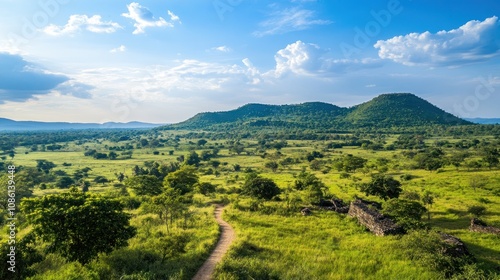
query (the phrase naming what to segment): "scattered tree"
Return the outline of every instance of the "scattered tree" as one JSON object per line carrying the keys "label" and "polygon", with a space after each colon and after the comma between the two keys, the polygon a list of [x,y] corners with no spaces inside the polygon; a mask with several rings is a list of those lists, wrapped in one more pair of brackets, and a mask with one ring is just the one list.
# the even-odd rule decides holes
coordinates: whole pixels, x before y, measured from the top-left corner
{"label": "scattered tree", "polygon": [[28,221],[33,227],[33,232],[43,240],[51,244],[50,249],[57,252],[70,261],[76,261],[85,264],[102,252],[107,253],[118,247],[127,245],[127,240],[135,235],[135,229],[129,225],[130,215],[123,213],[123,206],[119,201],[88,193],[84,193],[74,188],[68,192],[60,194],[48,195],[38,198],[30,198],[21,202],[21,209],[26,215]]}

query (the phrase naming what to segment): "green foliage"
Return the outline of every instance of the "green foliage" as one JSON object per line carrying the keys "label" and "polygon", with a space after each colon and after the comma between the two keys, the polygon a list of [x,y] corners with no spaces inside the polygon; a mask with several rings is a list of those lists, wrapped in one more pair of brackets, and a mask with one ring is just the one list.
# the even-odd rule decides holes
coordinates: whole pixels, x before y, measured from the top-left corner
{"label": "green foliage", "polygon": [[406,230],[422,228],[426,225],[420,222],[422,215],[428,210],[417,201],[403,200],[394,198],[387,201],[383,204],[383,209],[382,213],[391,217],[400,225]]}
{"label": "green foliage", "polygon": [[203,182],[196,185],[196,191],[206,196],[211,194],[215,192],[216,190],[216,185],[212,184],[208,182]]}
{"label": "green foliage", "polygon": [[185,164],[194,166],[198,166],[201,160],[198,154],[194,151],[192,151],[187,157],[185,160]]}
{"label": "green foliage", "polygon": [[245,182],[242,188],[242,193],[250,196],[255,198],[269,200],[276,196],[281,192],[279,188],[273,180],[255,175],[256,176],[249,176]]}
{"label": "green foliage", "polygon": [[47,174],[48,174],[50,170],[57,166],[57,165],[52,162],[45,160],[36,160],[37,164],[37,166],[38,170],[43,172]]}
{"label": "green foliage", "polygon": [[126,179],[124,182],[125,185],[133,189],[137,195],[143,196],[148,195],[156,195],[160,194],[163,190],[162,183],[158,178],[152,175],[139,175]]}
{"label": "green foliage", "polygon": [[361,184],[360,189],[363,192],[367,195],[374,195],[379,197],[385,200],[392,198],[398,198],[402,190],[401,187],[401,183],[389,176],[381,175],[373,175],[371,182]]}
{"label": "green foliage", "polygon": [[125,246],[128,239],[135,235],[135,229],[129,225],[129,216],[123,212],[123,206],[119,201],[105,198],[95,194],[83,193],[74,188],[68,192],[54,195],[47,195],[43,197],[26,199],[21,203],[21,209],[26,215],[28,221],[33,227],[33,232],[43,240],[51,244],[50,249],[59,253],[70,261],[77,261],[83,264],[87,263],[101,252],[111,252],[114,248]]}
{"label": "green foliage", "polygon": [[187,193],[193,191],[195,184],[198,184],[199,178],[197,174],[197,170],[193,167],[188,165],[185,165],[176,171],[168,174],[163,181],[163,185],[166,187],[170,187],[174,189],[179,190],[182,195]]}
{"label": "green foliage", "polygon": [[56,187],[62,189],[68,188],[76,182],[70,177],[68,176],[63,176],[58,178],[55,184]]}
{"label": "green foliage", "polygon": [[438,233],[431,231],[413,231],[403,237],[398,246],[406,250],[406,255],[412,260],[434,271],[441,273],[442,277],[449,278],[455,275],[459,275],[467,265],[471,264],[471,259],[468,257],[454,257],[444,253],[449,246],[449,245],[443,242]]}
{"label": "green foliage", "polygon": [[367,160],[361,157],[355,156],[354,156],[350,154],[338,159],[334,162],[334,167],[339,171],[352,172],[356,171],[356,170],[364,167],[367,161]]}

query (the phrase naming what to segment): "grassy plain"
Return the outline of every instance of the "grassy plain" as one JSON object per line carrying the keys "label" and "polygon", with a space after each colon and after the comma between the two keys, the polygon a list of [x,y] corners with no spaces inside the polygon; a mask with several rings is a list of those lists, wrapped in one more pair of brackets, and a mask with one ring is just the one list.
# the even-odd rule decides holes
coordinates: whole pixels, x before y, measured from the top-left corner
{"label": "grassy plain", "polygon": [[[145,161],[175,162],[180,155],[187,157],[192,150],[200,154],[210,146],[221,147],[217,159],[222,164],[215,169],[219,175],[207,175],[205,171],[212,167],[204,161],[199,168],[200,180],[218,185],[218,193],[211,197],[196,195],[191,209],[197,213],[197,220],[184,233],[192,236],[185,254],[160,266],[156,263],[146,269],[172,279],[189,279],[201,264],[217,240],[217,227],[212,217],[210,204],[215,200],[229,202],[224,215],[237,231],[237,241],[217,269],[216,279],[436,279],[443,277],[440,273],[410,259],[405,249],[400,246],[403,236],[377,237],[368,232],[353,219],[347,216],[333,212],[314,210],[312,216],[303,216],[298,213],[287,215],[257,211],[248,211],[251,200],[238,194],[248,169],[259,172],[261,176],[272,179],[283,189],[294,184],[297,175],[304,169],[313,173],[327,185],[329,193],[347,201],[359,197],[382,201],[375,197],[368,197],[359,191],[356,183],[369,181],[372,173],[378,173],[374,168],[358,170],[349,174],[349,178],[342,178],[342,173],[331,167],[335,159],[347,154],[359,156],[368,160],[367,165],[375,166],[379,158],[389,160],[387,174],[399,180],[402,175],[410,175],[414,179],[402,181],[402,190],[422,194],[426,191],[432,192],[435,197],[434,202],[429,209],[431,220],[423,219],[434,229],[454,235],[463,240],[477,259],[481,269],[498,272],[500,265],[500,236],[470,232],[468,228],[471,216],[467,212],[468,206],[483,205],[488,210],[481,218],[491,225],[500,226],[500,170],[483,168],[469,170],[465,167],[444,166],[435,172],[413,168],[413,161],[402,154],[402,150],[376,151],[347,146],[336,149],[325,149],[327,141],[288,141],[288,145],[278,152],[274,149],[267,149],[265,158],[257,151],[257,141],[241,140],[247,149],[239,155],[229,151],[226,140],[210,141],[202,147],[195,145],[197,139],[182,139],[177,147],[170,146],[151,148],[134,149],[132,159],[116,160],[98,160],[83,155],[85,148],[106,151],[105,146],[124,145],[107,141],[79,146],[69,142],[61,151],[41,152],[30,152],[24,147],[17,148],[14,161],[17,166],[36,167],[36,160],[43,159],[53,162],[58,166],[53,170],[61,170],[72,175],[78,168],[91,167],[89,181],[98,176],[104,176],[114,182],[92,185],[89,190],[103,193],[116,191],[112,185],[116,182],[115,173],[122,172],[131,177],[134,165],[143,166]],[[158,219],[139,210],[132,210],[132,224],[140,229],[138,235],[130,240],[129,246],[116,253],[100,257],[100,263],[93,263],[88,267],[82,267],[75,263],[66,263],[55,255],[37,266],[38,274],[31,279],[61,279],[85,271],[89,276],[74,279],[98,279],[106,274],[116,276],[141,272],[141,268],[131,264],[139,255],[152,249],[147,247],[155,233],[165,232]],[[322,170],[311,170],[310,164],[304,157],[314,150],[323,152]],[[267,161],[279,161],[288,157],[296,159],[293,164],[281,166],[274,172],[264,166]],[[35,197],[66,190],[35,188]],[[459,140],[451,138],[426,139],[430,147],[437,140],[447,140],[452,143]],[[262,205],[279,208],[285,202],[269,201]],[[471,182],[479,177],[483,183],[474,189]],[[157,279],[146,273],[137,279]],[[388,145],[396,140],[396,136],[385,138]],[[133,268],[118,265],[119,261],[129,263]],[[453,153],[452,149],[443,148],[446,154]],[[240,165],[241,171],[234,171],[234,165]],[[131,259],[123,260],[119,257],[129,255]],[[62,165],[71,162],[71,167]]]}

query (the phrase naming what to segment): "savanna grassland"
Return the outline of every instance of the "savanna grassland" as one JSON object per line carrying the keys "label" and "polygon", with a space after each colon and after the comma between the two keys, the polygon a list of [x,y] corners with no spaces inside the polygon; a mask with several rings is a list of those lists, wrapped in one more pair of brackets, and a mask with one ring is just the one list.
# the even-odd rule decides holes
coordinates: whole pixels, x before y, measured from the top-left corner
{"label": "savanna grassland", "polygon": [[[4,266],[3,279],[190,279],[205,260],[216,243],[219,232],[213,216],[213,203],[226,203],[224,217],[237,231],[236,241],[216,270],[215,279],[496,279],[500,272],[500,236],[493,234],[471,232],[468,227],[472,217],[478,217],[488,225],[500,227],[500,180],[499,157],[500,139],[494,135],[435,136],[413,133],[332,133],[323,135],[320,140],[292,140],[274,135],[262,136],[231,137],[201,132],[157,130],[137,133],[127,138],[110,131],[108,136],[86,137],[44,144],[17,145],[2,158],[2,184],[6,184],[8,165],[16,165],[17,223],[16,278]],[[382,212],[402,225],[407,233],[403,235],[376,237],[351,217],[321,208],[319,203],[332,198],[341,199],[347,203],[358,198],[380,203]],[[122,234],[112,238],[125,241],[105,249],[101,243],[86,258],[87,251],[70,246],[79,235],[90,234],[95,228],[78,225],[79,218],[99,221],[103,226],[114,221],[111,216],[99,215],[94,219],[95,209],[116,215],[125,215],[128,219],[114,229]],[[438,232],[445,232],[461,239],[474,257],[456,260],[441,253]],[[370,193],[369,188],[377,178],[391,178],[400,184],[397,194],[386,197],[380,192]],[[58,226],[62,233],[64,225],[77,233],[59,241],[51,220],[41,214],[67,219],[68,223]],[[7,216],[5,211],[1,240],[3,244],[8,242],[9,232]],[[88,211],[80,205],[78,201],[96,202]],[[51,204],[62,213],[43,212]],[[299,212],[305,207],[311,209],[311,215],[305,216]],[[2,191],[2,206],[5,210],[7,193]],[[415,215],[408,205],[424,210]],[[65,199],[76,205],[58,205]],[[3,246],[2,256],[6,256],[9,247]],[[398,205],[400,211],[391,211],[391,206]]]}

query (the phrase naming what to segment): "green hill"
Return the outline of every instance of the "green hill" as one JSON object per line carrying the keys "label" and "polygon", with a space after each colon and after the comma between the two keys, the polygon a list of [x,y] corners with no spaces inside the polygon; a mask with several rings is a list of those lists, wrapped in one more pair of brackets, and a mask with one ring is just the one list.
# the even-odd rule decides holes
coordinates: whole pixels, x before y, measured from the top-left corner
{"label": "green hill", "polygon": [[167,129],[212,130],[245,129],[265,128],[288,129],[350,129],[372,127],[377,128],[410,127],[429,125],[463,125],[472,123],[456,117],[431,104],[427,101],[412,94],[406,93],[382,94],[381,95],[365,103],[349,108],[345,108],[323,102],[313,102],[291,105],[278,105],[248,104],[234,110],[222,112],[214,112],[200,113],[183,122],[165,127]]}
{"label": "green hill", "polygon": [[410,93],[395,93],[391,94],[383,94],[365,103],[353,107],[351,112],[344,119],[355,127],[365,127],[369,126],[378,127],[400,127],[405,126],[442,125],[459,125],[470,124],[470,122],[463,120],[452,115],[437,107],[425,100]]}

